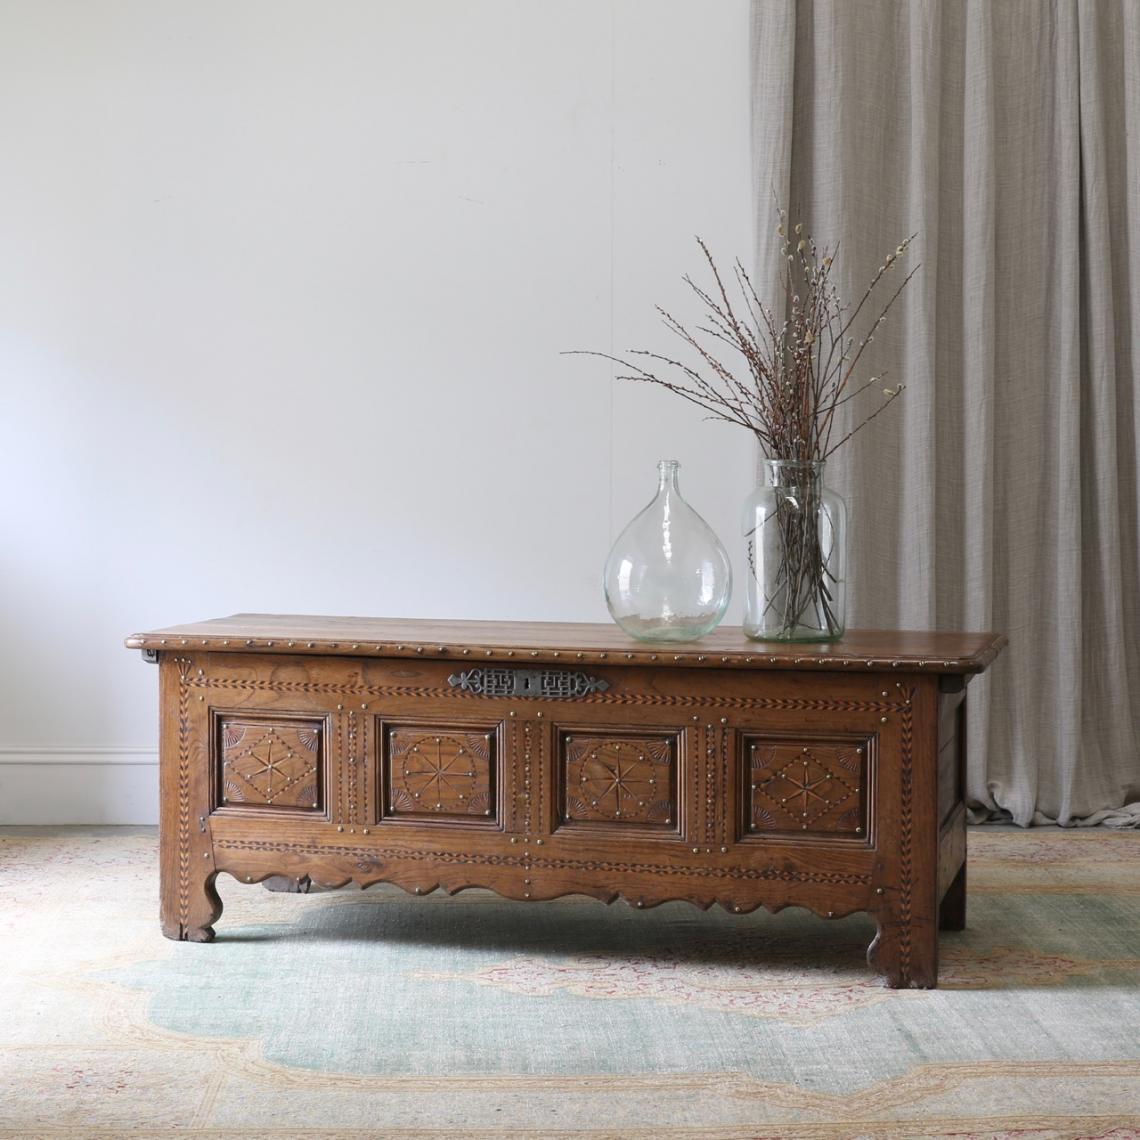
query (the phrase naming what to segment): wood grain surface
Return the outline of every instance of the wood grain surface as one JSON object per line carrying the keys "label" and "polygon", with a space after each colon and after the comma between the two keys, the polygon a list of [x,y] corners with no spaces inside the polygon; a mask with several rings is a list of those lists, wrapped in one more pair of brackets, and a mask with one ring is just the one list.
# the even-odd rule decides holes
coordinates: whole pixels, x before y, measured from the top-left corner
{"label": "wood grain surface", "polygon": [[349,656],[414,657],[552,663],[613,661],[665,666],[703,664],[766,669],[924,670],[936,673],[975,673],[986,669],[1007,642],[1005,636],[993,633],[850,630],[838,641],[819,643],[762,642],[748,639],[739,627],[721,627],[697,641],[681,643],[647,643],[630,638],[614,624],[465,621],[257,614],[238,615],[134,634],[125,639],[127,647],[152,650],[199,649]]}

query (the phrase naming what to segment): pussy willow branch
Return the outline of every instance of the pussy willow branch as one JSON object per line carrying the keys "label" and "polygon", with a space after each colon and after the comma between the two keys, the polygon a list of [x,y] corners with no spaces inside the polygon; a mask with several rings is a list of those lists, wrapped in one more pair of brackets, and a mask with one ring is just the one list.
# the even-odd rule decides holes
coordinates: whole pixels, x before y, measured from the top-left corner
{"label": "pussy willow branch", "polygon": [[[799,224],[789,234],[786,214],[781,210],[778,232],[782,238],[779,284],[785,316],[781,321],[763,302],[739,259],[732,269],[732,291],[703,239],[696,239],[711,276],[713,287],[704,288],[687,275],[682,279],[704,308],[704,317],[691,328],[659,306],[662,322],[696,357],[695,365],[642,349],[629,354],[653,363],[647,368],[620,356],[599,352],[576,353],[601,357],[626,369],[618,378],[654,384],[701,408],[709,418],[743,426],[755,435],[769,458],[804,462],[825,459],[877,416],[902,392],[903,386],[882,389],[883,400],[833,445],[831,441],[837,410],[878,385],[881,375],[852,385],[852,379],[873,336],[918,268],[905,275],[857,343],[851,332],[877,287],[908,251],[913,234],[884,259],[853,309],[843,304],[831,276],[838,248],[820,248]],[[744,368],[734,368],[722,357],[725,349],[742,358]]]}

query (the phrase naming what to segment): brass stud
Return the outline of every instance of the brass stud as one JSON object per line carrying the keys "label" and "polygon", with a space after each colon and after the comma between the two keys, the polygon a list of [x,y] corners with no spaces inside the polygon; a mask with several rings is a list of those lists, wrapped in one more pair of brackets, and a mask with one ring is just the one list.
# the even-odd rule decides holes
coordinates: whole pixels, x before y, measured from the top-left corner
{"label": "brass stud", "polygon": [[722,846],[720,849],[721,853],[726,853],[729,851],[728,850],[727,846]]}
{"label": "brass stud", "polygon": [[536,845],[540,846],[544,845],[544,840],[540,838],[535,840]]}
{"label": "brass stud", "polygon": [[210,853],[208,852],[203,852],[203,858],[205,859],[209,859],[210,857]]}
{"label": "brass stud", "polygon": [[337,827],[337,831],[343,833],[344,831],[344,826],[342,825],[338,825]]}
{"label": "brass stud", "polygon": [[695,854],[699,854],[699,848],[695,847],[692,848],[692,853]]}
{"label": "brass stud", "polygon": [[370,829],[368,828],[362,828],[362,834],[366,834],[364,835],[370,834]]}
{"label": "brass stud", "polygon": [[857,835],[862,835],[864,830],[862,826],[857,826],[855,830]]}
{"label": "brass stud", "polygon": [[884,888],[879,887],[875,889],[875,894],[880,896],[884,894]]}
{"label": "brass stud", "polygon": [[509,841],[512,845],[519,843],[517,837],[511,837]]}
{"label": "brass stud", "polygon": [[723,715],[720,719],[720,723],[725,726],[728,722],[728,718],[724,716]]}
{"label": "brass stud", "polygon": [[881,723],[887,723],[888,718],[886,716],[882,716],[881,719]]}
{"label": "brass stud", "polygon": [[245,878],[247,883],[251,883],[252,881],[252,876],[248,874]]}

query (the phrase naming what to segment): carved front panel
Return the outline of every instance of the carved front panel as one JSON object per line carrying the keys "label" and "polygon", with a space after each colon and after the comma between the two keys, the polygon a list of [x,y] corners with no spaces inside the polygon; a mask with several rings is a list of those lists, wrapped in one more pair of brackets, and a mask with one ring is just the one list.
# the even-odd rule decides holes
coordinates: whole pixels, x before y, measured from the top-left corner
{"label": "carved front panel", "polygon": [[383,739],[383,767],[386,816],[396,818],[492,817],[495,813],[495,732],[470,729],[414,726],[387,726]]}
{"label": "carved front panel", "polygon": [[576,732],[561,737],[562,818],[565,823],[582,823],[673,826],[677,817],[676,792],[676,738],[671,735],[589,735]]}
{"label": "carved front panel", "polygon": [[322,720],[221,716],[218,723],[220,774],[217,802],[220,807],[263,807],[320,810],[323,782],[324,724]]}
{"label": "carved front panel", "polygon": [[866,833],[868,741],[799,741],[747,736],[743,738],[745,768],[749,781],[745,803],[749,805],[748,828],[751,833],[807,832],[859,836]]}

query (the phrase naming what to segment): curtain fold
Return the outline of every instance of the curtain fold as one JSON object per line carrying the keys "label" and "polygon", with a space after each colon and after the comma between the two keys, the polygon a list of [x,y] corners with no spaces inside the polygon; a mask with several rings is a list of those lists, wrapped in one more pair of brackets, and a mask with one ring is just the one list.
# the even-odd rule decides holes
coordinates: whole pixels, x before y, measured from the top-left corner
{"label": "curtain fold", "polygon": [[[851,509],[849,623],[854,627],[1002,630],[1011,642],[990,673],[970,683],[968,799],[976,817],[997,813],[1028,823],[1140,825],[1140,721],[1132,694],[1140,694],[1140,505],[1137,494],[1140,330],[1140,4],[1132,0],[1004,0],[754,0],[752,13],[754,178],[757,215],[756,277],[766,297],[775,301],[777,199],[823,243],[842,242],[836,262],[842,294],[857,299],[886,254],[912,232],[921,269],[875,337],[864,374],[907,385],[904,395],[831,458],[827,481],[845,496]],[[847,404],[849,429],[875,406]]]}

